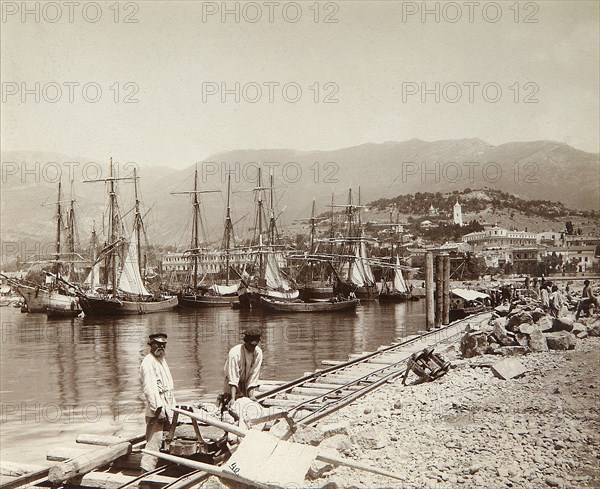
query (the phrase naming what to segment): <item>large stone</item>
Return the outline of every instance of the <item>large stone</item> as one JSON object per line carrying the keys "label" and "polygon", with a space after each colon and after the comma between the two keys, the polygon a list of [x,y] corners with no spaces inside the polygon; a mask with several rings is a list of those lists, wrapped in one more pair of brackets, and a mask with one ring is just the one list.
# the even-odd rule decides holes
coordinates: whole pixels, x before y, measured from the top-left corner
{"label": "large stone", "polygon": [[325,433],[321,430],[315,427],[310,426],[306,425],[296,425],[296,430],[293,435],[292,441],[303,444],[317,446],[325,439]]}
{"label": "large stone", "polygon": [[506,327],[507,331],[516,332],[519,326],[524,323],[529,324],[533,324],[533,318],[529,312],[524,311],[515,314],[509,317]]}
{"label": "large stone", "polygon": [[503,317],[508,315],[509,311],[509,306],[507,305],[501,305],[494,308],[494,312],[496,313],[498,317]]}
{"label": "large stone", "polygon": [[327,449],[332,448],[346,455],[351,454],[352,450],[352,441],[348,435],[339,434],[325,439],[319,446],[320,448]]}
{"label": "large stone", "polygon": [[591,336],[600,336],[600,318],[596,316],[592,321],[588,321],[587,325],[588,329],[588,335]]}
{"label": "large stone", "polygon": [[523,364],[517,360],[512,358],[507,358],[495,364],[491,367],[492,373],[497,377],[504,380],[507,380],[518,377],[524,374],[527,370]]}
{"label": "large stone", "polygon": [[536,331],[540,331],[538,324],[523,323],[518,326],[518,332],[525,335],[530,335],[534,332]]}
{"label": "large stone", "polygon": [[575,322],[573,318],[567,317],[560,317],[555,319],[554,317],[552,331],[567,331],[569,332],[573,330],[573,326]]}
{"label": "large stone", "polygon": [[503,346],[515,345],[515,340],[509,336],[504,326],[507,322],[505,318],[499,318],[492,321],[492,326],[494,327],[493,334],[499,344]]}
{"label": "large stone", "polygon": [[538,330],[529,335],[528,345],[532,352],[548,352],[548,346],[547,341],[545,336],[542,332]]}
{"label": "large stone", "polygon": [[579,322],[575,322],[573,325],[573,329],[570,331],[577,336],[581,333],[583,332],[587,333],[588,329],[587,325],[584,324]]}
{"label": "large stone", "polygon": [[572,333],[565,331],[559,331],[555,332],[547,333],[545,335],[547,342],[548,348],[551,350],[569,350],[574,349],[577,342],[577,338]]}
{"label": "large stone", "polygon": [[531,313],[534,322],[537,322],[547,314],[540,308],[535,308]]}
{"label": "large stone", "polygon": [[500,348],[495,352],[505,356],[518,356],[526,354],[530,352],[529,346],[505,346]]}
{"label": "large stone", "polygon": [[353,443],[364,449],[379,449],[383,448],[388,444],[382,429],[376,426],[366,425],[355,430],[352,439]]}
{"label": "large stone", "polygon": [[537,324],[539,328],[542,332],[551,331],[553,327],[553,321],[551,317],[547,315],[546,316],[540,319],[537,323]]}
{"label": "large stone", "polygon": [[462,337],[461,342],[461,352],[464,358],[468,358],[484,354],[488,347],[488,343],[487,334],[480,332],[474,331],[466,334]]}

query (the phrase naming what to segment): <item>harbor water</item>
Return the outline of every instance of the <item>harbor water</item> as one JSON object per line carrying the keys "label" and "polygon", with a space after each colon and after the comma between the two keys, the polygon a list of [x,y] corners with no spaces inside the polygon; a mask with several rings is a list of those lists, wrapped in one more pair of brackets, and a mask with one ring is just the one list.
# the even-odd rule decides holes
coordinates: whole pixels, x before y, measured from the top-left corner
{"label": "harbor water", "polygon": [[244,328],[251,326],[260,328],[263,334],[261,344],[264,354],[262,379],[290,380],[321,367],[323,359],[346,360],[348,354],[370,351],[424,328],[424,301],[393,304],[363,303],[354,314],[335,314],[268,315],[225,308],[190,310],[179,308],[171,312],[119,318],[83,318],[52,320],[41,314],[22,314],[18,308],[2,307],[2,335],[0,349],[0,459],[30,463],[43,463],[47,452],[63,446],[75,447],[76,435],[83,433],[111,435],[136,435],[144,432],[144,407],[139,368],[142,359],[148,352],[148,333],[165,331],[169,338],[166,357],[174,379],[177,402],[214,402],[223,385],[223,366],[229,349],[240,342]]}

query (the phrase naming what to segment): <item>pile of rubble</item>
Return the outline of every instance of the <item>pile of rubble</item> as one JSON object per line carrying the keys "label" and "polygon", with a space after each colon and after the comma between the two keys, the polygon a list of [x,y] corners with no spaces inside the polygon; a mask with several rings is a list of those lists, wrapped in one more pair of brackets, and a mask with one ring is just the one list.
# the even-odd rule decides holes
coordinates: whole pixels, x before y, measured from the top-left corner
{"label": "pile of rubble", "polygon": [[506,356],[520,355],[531,352],[544,352],[550,350],[573,350],[578,340],[591,336],[600,336],[600,316],[575,319],[575,314],[567,314],[561,317],[555,318],[542,310],[538,301],[530,298],[520,298],[509,304],[496,307],[488,324],[483,326],[478,330],[467,330],[461,341],[461,352],[464,358],[468,358],[484,354],[498,354]]}

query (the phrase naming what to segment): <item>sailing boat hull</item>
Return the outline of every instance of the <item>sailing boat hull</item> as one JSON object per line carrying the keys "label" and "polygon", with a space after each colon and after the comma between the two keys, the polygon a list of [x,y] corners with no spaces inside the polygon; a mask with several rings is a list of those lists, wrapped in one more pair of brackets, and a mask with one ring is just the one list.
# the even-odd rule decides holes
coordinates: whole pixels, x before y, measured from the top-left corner
{"label": "sailing boat hull", "polygon": [[332,285],[328,286],[316,286],[308,285],[300,289],[300,295],[302,299],[306,301],[312,299],[323,299],[330,298],[334,296],[334,289]]}
{"label": "sailing boat hull", "polygon": [[289,302],[297,300],[300,296],[299,291],[295,289],[283,290],[278,290],[267,287],[260,287],[251,285],[240,291],[239,298],[239,304],[242,309],[255,308],[261,308],[261,297],[277,301]]}
{"label": "sailing boat hull", "polygon": [[345,297],[349,297],[351,293],[354,293],[355,297],[362,300],[376,300],[378,296],[378,291],[376,285],[358,286],[354,284],[350,283],[339,283],[334,288],[334,295],[340,294]]}
{"label": "sailing boat hull", "polygon": [[289,302],[277,301],[261,297],[261,304],[263,309],[270,312],[285,313],[308,313],[312,312],[317,313],[338,312],[347,311],[355,311],[360,302],[358,299],[352,299],[337,301],[332,301],[310,303],[304,302]]}
{"label": "sailing boat hull", "polygon": [[239,298],[235,296],[200,295],[181,295],[179,298],[179,305],[184,307],[191,308],[221,307],[235,307],[239,306]]}
{"label": "sailing boat hull", "polygon": [[135,315],[162,312],[170,310],[177,306],[178,300],[177,296],[171,297],[166,297],[162,300],[130,301],[111,298],[107,298],[87,296],[80,296],[80,302],[81,306],[86,316],[114,316]]}
{"label": "sailing boat hull", "polygon": [[388,302],[403,302],[417,300],[420,298],[412,296],[410,293],[405,293],[399,292],[395,293],[383,293],[379,295],[379,301]]}
{"label": "sailing boat hull", "polygon": [[19,285],[18,288],[20,294],[24,297],[28,312],[33,313],[46,313],[48,309],[67,310],[75,312],[76,311],[75,315],[79,314],[81,310],[77,296],[71,296],[63,294],[57,291],[50,291],[44,288]]}

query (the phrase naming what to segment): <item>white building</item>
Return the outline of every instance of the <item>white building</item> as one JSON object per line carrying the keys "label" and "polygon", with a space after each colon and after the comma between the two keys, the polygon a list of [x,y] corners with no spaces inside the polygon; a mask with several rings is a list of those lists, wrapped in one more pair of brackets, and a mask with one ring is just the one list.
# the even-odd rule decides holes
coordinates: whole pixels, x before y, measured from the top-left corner
{"label": "white building", "polygon": [[454,204],[453,216],[454,224],[458,224],[459,226],[463,226],[462,215],[462,209],[460,204],[457,199],[457,201],[455,205]]}

